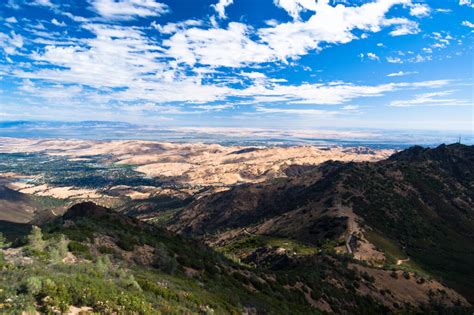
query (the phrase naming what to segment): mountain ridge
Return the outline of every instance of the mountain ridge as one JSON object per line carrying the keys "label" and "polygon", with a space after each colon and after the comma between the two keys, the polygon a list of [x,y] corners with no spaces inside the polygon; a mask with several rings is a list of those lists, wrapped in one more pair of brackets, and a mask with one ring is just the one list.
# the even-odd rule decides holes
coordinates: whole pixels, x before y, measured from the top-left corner
{"label": "mountain ridge", "polygon": [[[246,233],[290,238],[320,246],[329,241],[335,242],[335,248],[342,252],[354,252],[354,256],[377,265],[388,263],[390,256],[378,247],[381,242],[377,237],[396,246],[403,256],[408,255],[414,262],[422,264],[424,269],[443,279],[472,299],[474,292],[469,282],[474,278],[473,272],[468,268],[474,264],[473,232],[474,228],[474,180],[472,170],[474,166],[474,146],[452,144],[430,149],[415,147],[396,153],[386,160],[375,162],[348,163],[326,162],[289,179],[279,179],[259,184],[251,184],[235,187],[228,191],[200,199],[175,217],[171,222],[171,229],[180,233],[204,237],[210,243],[225,243]],[[437,259],[429,259],[432,254]]]}

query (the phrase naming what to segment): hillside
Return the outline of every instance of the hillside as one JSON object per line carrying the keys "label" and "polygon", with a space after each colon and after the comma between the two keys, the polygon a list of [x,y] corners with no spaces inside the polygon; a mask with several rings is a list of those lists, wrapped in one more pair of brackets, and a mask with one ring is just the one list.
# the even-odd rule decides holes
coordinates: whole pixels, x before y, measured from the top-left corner
{"label": "hillside", "polygon": [[[146,314],[161,312],[167,314],[189,313],[194,314],[286,314],[290,313],[317,314],[328,312],[347,314],[375,314],[408,311],[451,310],[459,313],[468,312],[468,303],[459,295],[435,281],[407,273],[373,270],[347,257],[324,251],[317,253],[292,254],[280,248],[262,248],[247,258],[246,264],[239,264],[197,241],[185,238],[106,208],[88,202],[75,205],[60,218],[39,228],[34,228],[27,239],[17,240],[15,247],[4,246],[0,251],[2,273],[0,275],[0,307],[3,314],[39,311],[45,313],[98,312],[102,313],[127,312]],[[396,284],[389,290],[385,284],[389,279]],[[406,292],[407,284],[411,289]]]}
{"label": "hillside", "polygon": [[245,239],[263,236],[290,239],[319,248],[332,247],[336,252],[352,254],[356,258],[385,269],[400,268],[430,275],[446,283],[474,302],[474,273],[471,268],[474,263],[474,147],[456,144],[429,149],[414,147],[393,155],[389,159],[373,163],[353,163],[327,162],[316,167],[292,166],[287,173],[294,177],[261,183],[237,186],[228,191],[202,198],[173,218],[171,229],[184,234],[204,237],[209,243],[217,247],[228,247]]}
{"label": "hillside", "polygon": [[0,176],[0,221],[16,223],[27,223],[33,220],[38,220],[42,217],[47,216],[48,212],[55,208],[62,208],[65,202],[51,197],[37,196],[25,194],[12,189],[4,185]]}

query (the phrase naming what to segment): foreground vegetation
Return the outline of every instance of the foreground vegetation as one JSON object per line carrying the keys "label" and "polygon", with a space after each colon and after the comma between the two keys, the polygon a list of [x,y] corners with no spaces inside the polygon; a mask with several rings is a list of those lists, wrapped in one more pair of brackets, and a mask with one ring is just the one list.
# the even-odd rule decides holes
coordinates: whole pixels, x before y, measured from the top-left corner
{"label": "foreground vegetation", "polygon": [[[90,203],[73,206],[63,218],[40,228],[34,227],[27,238],[16,242],[15,248],[10,244],[2,244],[0,284],[0,313],[16,314],[22,311],[39,311],[43,313],[60,313],[69,311],[71,306],[82,307],[101,313],[123,312],[145,314],[161,313],[166,314],[188,313],[213,314],[267,313],[276,314],[320,314],[314,303],[324,300],[335,313],[372,314],[388,313],[389,309],[370,297],[361,295],[356,290],[361,285],[370,285],[371,278],[349,267],[350,258],[327,253],[311,254],[306,247],[296,243],[291,246],[305,254],[302,259],[288,260],[283,263],[271,263],[273,255],[269,255],[268,268],[248,267],[236,263],[196,241],[179,237],[168,232]],[[284,244],[279,240],[264,239],[270,250]]]}

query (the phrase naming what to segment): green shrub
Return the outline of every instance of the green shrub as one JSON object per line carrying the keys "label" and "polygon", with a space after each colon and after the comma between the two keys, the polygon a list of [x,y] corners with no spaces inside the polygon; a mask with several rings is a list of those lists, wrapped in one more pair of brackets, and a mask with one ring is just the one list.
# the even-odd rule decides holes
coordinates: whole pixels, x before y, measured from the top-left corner
{"label": "green shrub", "polygon": [[0,232],[0,249],[5,247],[7,246],[7,242],[5,237],[4,237],[3,233]]}
{"label": "green shrub", "polygon": [[33,226],[31,231],[29,235],[28,236],[28,243],[30,247],[33,251],[41,252],[44,250],[45,246],[45,242],[43,238],[42,232],[40,228],[36,226]]}
{"label": "green shrub", "polygon": [[60,254],[58,249],[56,248],[51,248],[49,251],[49,257],[50,261],[56,264],[62,262],[62,258]]}
{"label": "green shrub", "polygon": [[25,286],[26,291],[32,294],[32,295],[36,295],[39,294],[42,288],[42,283],[41,278],[35,276],[31,276],[33,277],[29,277],[26,281]]}
{"label": "green shrub", "polygon": [[134,250],[134,246],[139,244],[138,243],[137,241],[134,237],[127,235],[120,235],[117,244],[121,249],[128,251],[132,251]]}
{"label": "green shrub", "polygon": [[163,243],[158,243],[156,247],[155,248],[154,253],[153,266],[167,273],[172,274],[176,271],[178,264],[175,258],[170,256],[167,249],[164,245]]}
{"label": "green shrub", "polygon": [[95,265],[96,269],[99,273],[104,274],[112,270],[113,267],[110,259],[108,255],[103,255],[105,256],[99,256],[96,261]]}
{"label": "green shrub", "polygon": [[115,253],[114,249],[106,246],[100,246],[97,248],[100,253],[103,254],[113,254]]}
{"label": "green shrub", "polygon": [[89,248],[88,246],[83,244],[76,241],[70,241],[68,245],[68,248],[74,255],[83,257],[84,258],[88,259],[92,259]]}

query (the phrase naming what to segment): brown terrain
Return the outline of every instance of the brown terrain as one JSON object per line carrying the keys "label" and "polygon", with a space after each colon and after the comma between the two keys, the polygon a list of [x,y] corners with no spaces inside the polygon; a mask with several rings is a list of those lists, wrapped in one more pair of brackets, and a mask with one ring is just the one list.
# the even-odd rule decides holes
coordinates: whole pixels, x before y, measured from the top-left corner
{"label": "brown terrain", "polygon": [[[272,147],[257,147],[225,146],[214,144],[188,143],[184,144],[134,140],[120,141],[50,140],[42,140],[7,138],[0,138],[0,153],[39,152],[51,155],[61,155],[68,156],[72,160],[85,159],[89,156],[102,155],[107,157],[110,163],[132,165],[136,166],[136,170],[152,177],[158,177],[177,184],[192,186],[228,186],[243,183],[253,183],[262,182],[269,179],[287,176],[286,171],[291,165],[316,165],[329,160],[349,162],[354,161],[375,161],[386,158],[392,154],[394,150],[373,150],[365,148],[345,148],[341,147],[319,148],[312,146]],[[32,186],[31,184],[16,182],[12,188],[28,193],[52,196],[59,198],[99,198],[96,191],[71,187]],[[131,198],[149,198],[149,192],[135,191],[127,191]]]}

